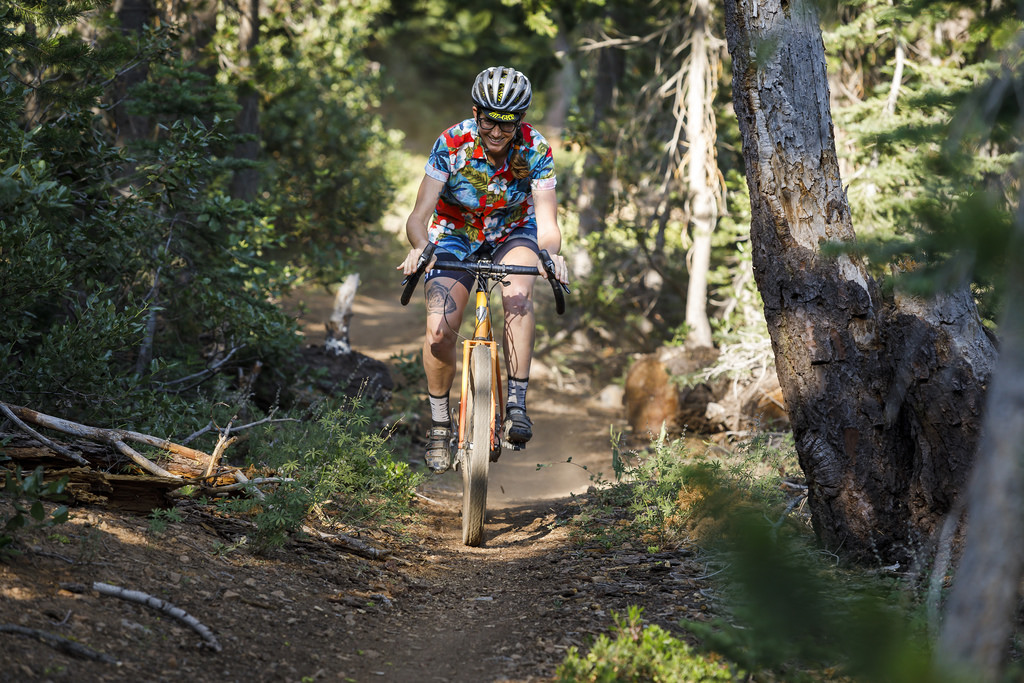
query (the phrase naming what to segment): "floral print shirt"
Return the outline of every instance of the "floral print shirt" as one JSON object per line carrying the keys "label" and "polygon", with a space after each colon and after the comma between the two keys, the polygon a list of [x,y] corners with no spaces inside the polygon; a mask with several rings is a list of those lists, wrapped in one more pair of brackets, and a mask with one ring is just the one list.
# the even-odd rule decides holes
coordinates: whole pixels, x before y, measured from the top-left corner
{"label": "floral print shirt", "polygon": [[556,181],[552,152],[545,138],[527,122],[522,124],[523,143],[520,149],[530,168],[530,175],[520,181],[515,178],[507,161],[497,170],[487,160],[484,149],[478,138],[478,128],[475,119],[469,118],[445,130],[434,144],[425,169],[427,175],[445,183],[436,205],[428,231],[428,237],[432,243],[448,235],[461,235],[473,242],[501,242],[517,229],[536,238],[536,222],[532,190],[554,189]]}

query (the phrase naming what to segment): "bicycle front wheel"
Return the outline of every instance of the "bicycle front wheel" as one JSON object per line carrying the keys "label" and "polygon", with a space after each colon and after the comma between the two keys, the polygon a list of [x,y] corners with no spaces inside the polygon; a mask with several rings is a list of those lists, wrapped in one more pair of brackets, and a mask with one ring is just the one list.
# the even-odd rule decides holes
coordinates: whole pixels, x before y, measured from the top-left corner
{"label": "bicycle front wheel", "polygon": [[492,370],[490,348],[485,345],[477,345],[472,349],[470,361],[470,375],[466,433],[472,440],[462,463],[463,487],[463,509],[462,513],[463,543],[469,546],[479,546],[483,539],[491,443],[493,431],[492,408],[494,401],[492,394]]}

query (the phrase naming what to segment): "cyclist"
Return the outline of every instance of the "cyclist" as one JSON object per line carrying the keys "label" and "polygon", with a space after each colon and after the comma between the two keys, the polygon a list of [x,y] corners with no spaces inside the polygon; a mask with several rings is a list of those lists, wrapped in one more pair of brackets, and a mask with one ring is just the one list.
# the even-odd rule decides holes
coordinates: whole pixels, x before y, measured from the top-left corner
{"label": "cyclist", "polygon": [[[412,248],[399,268],[407,275],[415,271],[420,254],[429,241],[436,244],[435,262],[424,278],[427,319],[423,355],[432,419],[425,456],[426,465],[437,474],[449,468],[452,430],[449,394],[455,376],[457,336],[474,280],[472,274],[436,269],[436,261],[488,258],[495,262],[537,267],[544,271],[537,251],[546,249],[554,262],[556,279],[566,284],[569,278],[564,259],[560,256],[561,234],[557,219],[556,178],[551,150],[545,138],[523,118],[533,99],[530,79],[514,68],[498,66],[485,69],[476,77],[471,90],[473,116],[446,129],[434,143],[405,231]],[[532,439],[532,422],[526,413],[526,398],[534,341],[533,276],[508,276],[509,285],[502,288],[504,320],[504,353],[508,377],[506,409],[502,429],[507,442],[520,446]]]}

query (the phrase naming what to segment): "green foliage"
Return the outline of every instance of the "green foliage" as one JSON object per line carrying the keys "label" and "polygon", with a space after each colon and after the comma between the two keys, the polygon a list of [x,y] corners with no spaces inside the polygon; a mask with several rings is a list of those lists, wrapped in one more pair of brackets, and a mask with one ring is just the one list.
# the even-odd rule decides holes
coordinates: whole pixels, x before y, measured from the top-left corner
{"label": "green foliage", "polygon": [[687,683],[705,681],[730,681],[743,680],[744,673],[715,655],[703,655],[694,651],[686,642],[677,639],[657,625],[644,626],[641,617],[643,609],[631,605],[626,616],[614,614],[615,626],[612,637],[601,634],[584,657],[575,647],[571,648],[556,672],[556,680],[561,682],[622,683],[628,682]]}
{"label": "green foliage", "polygon": [[257,551],[265,551],[281,546],[290,534],[299,528],[314,504],[337,525],[382,525],[397,524],[403,516],[410,513],[413,493],[422,478],[392,452],[388,434],[373,430],[379,414],[361,398],[354,398],[335,407],[321,406],[316,420],[277,429],[273,438],[255,438],[251,459],[263,466],[268,466],[291,478],[261,499],[247,498],[220,503],[228,510],[250,515],[256,524],[256,531],[249,544]]}
{"label": "green foliage", "polygon": [[[614,482],[597,480],[588,504],[573,521],[576,537],[583,540],[594,540],[606,546],[641,541],[652,553],[663,547],[675,547],[685,540],[705,536],[710,539],[720,529],[716,520],[724,507],[737,504],[761,506],[766,509],[781,510],[786,503],[780,487],[781,472],[799,471],[791,444],[779,446],[765,435],[759,435],[742,445],[732,456],[717,458],[695,455],[685,439],[668,440],[664,432],[644,451],[625,451],[621,448],[619,435],[612,434]],[[741,493],[738,498],[723,498],[711,492],[726,489]],[[613,524],[592,524],[595,519],[614,520]]]}
{"label": "green foliage", "polygon": [[[251,538],[246,537],[246,544],[259,554],[264,554],[283,545],[289,536],[300,528],[316,499],[309,490],[298,483],[286,481],[279,485],[276,489],[260,498],[254,500],[250,498],[218,501],[218,505],[223,511],[237,515],[245,515],[251,518],[256,526]],[[251,496],[253,492],[246,492]]]}
{"label": "green foliage", "polygon": [[393,121],[400,121],[419,152],[425,153],[441,131],[450,125],[471,115],[470,87],[477,74],[487,66],[502,65],[512,66],[529,75],[536,95],[529,116],[534,122],[543,118],[545,86],[558,66],[549,37],[529,30],[532,25],[546,31],[545,13],[541,3],[515,1],[498,3],[482,0],[454,3],[443,0],[392,0],[373,28],[377,40],[371,46],[371,55],[381,64],[383,74],[395,87],[383,101],[384,111]]}
{"label": "green foliage", "polygon": [[[308,2],[277,5],[264,17],[264,35],[250,69],[243,74],[209,67],[218,50],[226,57],[220,64],[238,63],[236,21],[226,21],[192,62],[185,58],[183,28],[166,19],[139,33],[122,32],[108,3],[28,2],[0,12],[0,32],[5,68],[0,74],[0,295],[0,307],[9,312],[0,322],[0,391],[18,401],[74,419],[188,430],[204,425],[214,410],[208,405],[228,398],[235,388],[210,366],[235,375],[261,361],[270,375],[296,347],[295,325],[276,305],[283,291],[304,271],[334,279],[349,266],[341,255],[357,234],[380,217],[390,197],[391,153],[396,141],[371,112],[381,97],[379,78],[362,53],[371,20],[383,5]],[[232,199],[228,188],[235,171],[252,163],[235,158],[237,93],[256,77],[263,92],[264,191],[254,203]],[[149,135],[134,138],[113,128],[110,110],[132,115],[149,126]],[[117,92],[118,74],[130,62],[145,78],[128,92]]]}
{"label": "green foliage", "polygon": [[[312,269],[312,274],[321,281],[332,282],[342,279],[350,267],[344,251],[381,218],[392,200],[398,161],[395,152],[401,136],[385,129],[377,110],[385,91],[378,65],[371,63],[364,53],[376,17],[388,6],[382,0],[360,3],[313,0],[267,6],[262,22],[262,40],[252,72],[224,76],[230,81],[249,82],[258,89],[263,103],[260,125],[266,160],[266,187],[270,189],[277,230],[287,242],[289,253]],[[225,50],[236,43],[231,32],[236,26],[226,23],[220,40]]]}
{"label": "green foliage", "polygon": [[[583,151],[570,173],[559,182],[568,197],[583,191],[599,215],[598,235],[588,235],[581,246],[591,258],[593,268],[580,285],[579,307],[590,321],[613,321],[616,337],[623,337],[627,347],[650,350],[669,340],[685,338],[684,324],[689,273],[688,252],[691,247],[689,204],[690,192],[682,165],[688,144],[680,138],[680,106],[673,98],[681,89],[692,39],[691,6],[685,3],[649,3],[641,13],[628,3],[606,2],[599,14],[585,13],[577,29],[585,43],[605,43],[610,35],[622,39],[623,45],[580,51],[573,55],[580,72],[579,91],[569,117],[567,138]],[[717,203],[719,218],[713,235],[708,284],[708,300],[724,304],[707,311],[730,319],[712,324],[729,330],[744,323],[735,316],[745,310],[730,303],[730,296],[754,291],[753,281],[745,275],[743,245],[749,229],[749,208],[736,122],[730,108],[731,88],[727,70],[715,70],[717,96],[709,116],[710,130],[717,131],[712,158],[718,167],[709,177],[723,197]],[[724,41],[709,41],[712,64],[724,57]],[[606,101],[608,84],[613,85],[614,97]],[[711,31],[721,36],[721,29],[713,23]]]}
{"label": "green foliage", "polygon": [[[683,626],[700,640],[699,651],[720,654],[746,671],[756,671],[767,680],[807,681],[838,677],[867,681],[942,681],[932,666],[922,608],[912,588],[882,574],[857,572],[839,567],[834,556],[816,550],[808,525],[790,515],[800,498],[786,498],[780,479],[783,472],[796,470],[791,445],[780,445],[763,436],[745,445],[735,455],[712,458],[691,456],[682,443],[658,439],[646,453],[613,452],[617,480],[593,493],[573,522],[578,537],[607,544],[638,543],[652,551],[686,541],[699,543],[708,564],[722,567],[715,574],[720,618],[710,623],[688,622]],[[692,680],[685,678],[648,679],[631,675],[638,637],[634,627],[632,638],[624,638],[621,623],[618,641],[606,639],[596,644],[586,660],[574,652],[565,665],[565,681],[581,675],[583,680]],[[662,655],[647,652],[637,658],[655,660],[683,645],[673,642],[665,645]],[[662,669],[643,675],[668,675]]]}
{"label": "green foliage", "polygon": [[0,529],[0,557],[15,552],[12,546],[19,531],[34,528],[46,528],[65,523],[68,518],[68,508],[62,505],[48,512],[43,500],[62,500],[68,480],[67,476],[48,482],[44,481],[44,470],[42,466],[37,467],[30,473],[24,474],[19,464],[12,470],[4,468],[4,485],[0,492],[3,496],[11,499],[13,512],[2,519],[3,525]]}
{"label": "green foliage", "polygon": [[165,509],[157,508],[152,511],[150,515],[149,532],[155,535],[159,535],[165,532],[169,524],[174,523],[181,522],[183,518],[180,512],[175,508]]}
{"label": "green foliage", "polygon": [[[1019,106],[1014,96],[1006,97],[1011,83],[1019,79],[1020,47],[1011,38],[1021,25],[1013,7],[995,8],[968,7],[954,1],[899,4],[864,0],[842,7],[840,22],[824,35],[832,69],[855,88],[841,88],[834,117],[839,133],[839,148],[851,169],[845,176],[855,226],[860,236],[860,249],[869,256],[878,273],[888,275],[889,267],[901,274],[897,284],[917,294],[973,284],[984,316],[991,318],[998,303],[1012,208],[1017,203],[1020,141]],[[893,82],[900,64],[904,67],[896,90]]]}
{"label": "green foliage", "polygon": [[[125,420],[148,415],[132,425],[143,430],[157,414],[148,408],[195,401],[171,382],[237,349],[235,363],[248,364],[294,348],[293,326],[270,301],[282,282],[280,271],[262,256],[274,239],[269,223],[255,206],[232,201],[222,194],[226,166],[221,162],[231,144],[226,123],[216,113],[232,111],[232,100],[173,54],[168,32],[142,34],[139,53],[151,59],[147,80],[127,103],[137,115],[153,114],[155,135],[122,148],[112,145],[112,132],[91,110],[100,109],[104,83],[128,56],[120,31],[110,31],[110,13],[92,13],[94,33],[87,42],[78,24],[54,25],[46,37],[3,14],[0,23],[19,38],[12,46],[9,69],[0,74],[0,90],[10,96],[5,102],[16,115],[3,122],[10,134],[0,137],[0,261],[0,306],[11,313],[0,324],[0,386],[5,394],[38,408],[55,410],[68,417]],[[153,392],[154,385],[174,390]]]}
{"label": "green foliage", "polygon": [[[931,668],[928,640],[920,610],[914,603],[912,591],[892,581],[839,569],[833,558],[815,550],[805,531],[781,528],[768,522],[760,508],[729,506],[718,508],[725,532],[719,538],[717,561],[725,566],[718,578],[728,617],[709,623],[690,622],[685,626],[702,640],[705,647],[721,653],[748,669],[772,672],[786,680],[821,680],[816,671],[833,670],[862,681],[937,681],[943,678]],[[734,498],[724,491],[721,498],[728,502]]]}

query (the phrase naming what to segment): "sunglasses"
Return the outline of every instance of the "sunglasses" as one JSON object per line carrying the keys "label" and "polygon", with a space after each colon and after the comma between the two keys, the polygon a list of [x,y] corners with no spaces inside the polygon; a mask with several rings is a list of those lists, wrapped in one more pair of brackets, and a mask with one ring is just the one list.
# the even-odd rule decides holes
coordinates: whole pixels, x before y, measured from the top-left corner
{"label": "sunglasses", "polygon": [[513,121],[501,122],[497,122],[484,115],[478,115],[477,120],[480,129],[484,131],[490,131],[497,125],[503,133],[513,133],[521,123],[521,117],[517,116]]}

